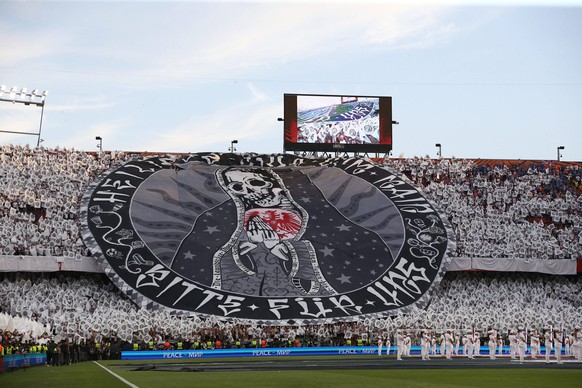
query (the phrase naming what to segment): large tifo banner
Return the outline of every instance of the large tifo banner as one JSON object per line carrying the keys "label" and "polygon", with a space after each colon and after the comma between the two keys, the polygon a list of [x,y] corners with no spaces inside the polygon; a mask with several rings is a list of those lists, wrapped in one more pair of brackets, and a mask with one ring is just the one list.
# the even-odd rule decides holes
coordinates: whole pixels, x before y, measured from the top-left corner
{"label": "large tifo banner", "polygon": [[276,324],[321,323],[407,313],[411,308],[425,306],[432,290],[444,275],[454,245],[451,229],[437,207],[403,177],[364,158],[309,159],[287,154],[274,155],[205,153],[189,155],[181,158],[157,157],[131,162],[106,173],[91,185],[84,197],[81,212],[84,241],[114,283],[138,304],[149,309],[165,309],[181,314],[218,317],[229,320],[244,319]]}

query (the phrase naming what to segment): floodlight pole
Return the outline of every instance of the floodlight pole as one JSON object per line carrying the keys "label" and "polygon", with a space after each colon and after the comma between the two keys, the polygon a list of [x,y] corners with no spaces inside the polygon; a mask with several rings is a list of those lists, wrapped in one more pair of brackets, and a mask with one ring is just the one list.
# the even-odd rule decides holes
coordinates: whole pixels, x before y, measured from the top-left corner
{"label": "floodlight pole", "polygon": [[102,149],[102,137],[98,136],[97,135],[94,139],[99,141],[98,147],[99,147],[100,152],[101,154],[103,150]]}
{"label": "floodlight pole", "polygon": [[230,145],[229,151],[232,153],[234,153],[236,150],[234,146],[234,144],[238,144],[238,140],[232,140],[231,143],[231,147]]}
{"label": "floodlight pole", "polygon": [[44,107],[44,100],[41,109],[40,121],[38,134],[37,143],[37,147],[39,147],[40,146],[41,138],[42,125],[43,121]]}
{"label": "floodlight pole", "polygon": [[560,161],[561,155],[560,151],[566,148],[563,146],[558,146],[557,149],[557,161]]}
{"label": "floodlight pole", "polygon": [[[387,157],[388,159],[391,154],[392,156],[392,144],[389,146],[391,147],[387,155],[385,155],[385,160]],[[399,121],[395,120],[392,120],[392,125],[398,125],[400,124]]]}
{"label": "floodlight pole", "polygon": [[440,143],[436,143],[435,145],[438,149],[437,156],[438,154],[439,159],[442,158],[442,147]]}

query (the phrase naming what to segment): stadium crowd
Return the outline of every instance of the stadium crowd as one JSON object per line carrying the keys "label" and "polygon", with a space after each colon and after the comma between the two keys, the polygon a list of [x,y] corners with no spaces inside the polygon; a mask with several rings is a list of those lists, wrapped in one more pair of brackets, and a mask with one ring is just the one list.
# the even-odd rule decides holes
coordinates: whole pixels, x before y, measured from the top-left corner
{"label": "stadium crowd", "polygon": [[[549,325],[562,328],[569,336],[582,322],[582,279],[578,276],[554,276],[537,274],[479,273],[448,273],[436,289],[428,307],[405,315],[383,318],[367,318],[363,321],[313,325],[276,327],[243,320],[220,321],[212,318],[174,316],[162,311],[144,311],[131,302],[103,275],[80,274],[4,273],[0,285],[0,323],[5,348],[11,346],[30,350],[30,346],[46,346],[46,352],[52,339],[60,354],[57,363],[99,357],[115,357],[119,349],[137,344],[139,348],[172,346],[222,346],[263,346],[306,346],[355,344],[381,337],[394,339],[398,328],[412,333],[413,341],[420,342],[422,330],[428,328],[440,336],[450,329],[457,333],[458,338],[477,331],[485,340],[490,329],[496,329],[508,342],[511,330],[523,326],[528,332],[534,329],[540,333]],[[409,158],[384,160],[386,167],[403,174],[426,191],[427,195],[443,209],[455,231],[458,257],[489,257],[501,259],[524,258],[529,260],[582,259],[582,165],[569,163],[460,160],[454,159]],[[6,145],[0,148],[0,255],[88,257],[90,253],[80,238],[79,211],[80,199],[91,182],[108,169],[140,156],[117,152],[93,154],[75,150],[35,148]]]}
{"label": "stadium crowd", "polygon": [[78,219],[80,200],[86,188],[97,176],[110,167],[127,161],[131,156],[121,152],[117,153],[89,154],[78,150],[34,148],[9,145],[3,145],[0,150],[0,246],[4,255],[44,256],[66,256],[71,257],[88,256],[89,253],[80,237]]}
{"label": "stadium crowd", "polygon": [[367,318],[359,321],[288,326],[274,326],[243,319],[234,319],[225,322],[214,318],[175,316],[163,311],[144,310],[135,305],[102,274],[60,273],[15,273],[5,274],[0,285],[0,308],[4,315],[4,321],[0,318],[0,326],[7,331],[19,333],[19,344],[50,337],[58,342],[64,340],[72,344],[113,342],[123,344],[139,343],[142,349],[152,340],[157,348],[164,347],[165,342],[186,341],[199,347],[214,347],[217,341],[224,346],[255,346],[265,340],[266,346],[286,346],[298,340],[302,346],[339,346],[393,336],[400,328],[417,335],[429,327],[435,334],[441,334],[450,329],[457,333],[475,332],[485,336],[488,330],[495,329],[507,342],[510,331],[522,327],[542,333],[545,327],[561,328],[569,335],[582,324],[582,279],[578,276],[559,276],[540,274],[480,273],[461,272],[448,273],[434,293],[429,306],[425,309],[417,309],[409,314],[383,318]]}
{"label": "stadium crowd", "polygon": [[388,168],[403,173],[415,183],[423,187],[429,198],[439,205],[448,217],[456,233],[458,256],[478,257],[544,259],[569,259],[576,260],[582,258],[582,165],[550,162],[483,161],[447,159],[410,158],[406,159],[388,159],[384,163]]}
{"label": "stadium crowd", "polygon": [[[429,197],[441,207],[454,227],[457,239],[457,257],[478,257],[544,259],[582,259],[582,165],[572,163],[491,161],[486,163],[474,160],[415,158],[402,159],[386,159],[384,165],[392,170],[403,173],[415,183],[423,187]],[[35,148],[5,145],[0,150],[0,246],[4,255],[81,257],[91,255],[80,238],[78,217],[80,200],[88,185],[105,170],[141,155],[118,152],[92,154],[76,150]]]}

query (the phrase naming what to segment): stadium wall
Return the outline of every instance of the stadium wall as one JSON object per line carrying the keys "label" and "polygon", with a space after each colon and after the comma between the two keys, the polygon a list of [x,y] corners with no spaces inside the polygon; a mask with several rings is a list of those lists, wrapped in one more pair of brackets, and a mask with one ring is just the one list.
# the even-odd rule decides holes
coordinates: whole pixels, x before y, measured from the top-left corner
{"label": "stadium wall", "polygon": [[[513,259],[509,258],[485,258],[454,257],[449,264],[448,271],[483,271],[506,272],[528,272],[561,275],[574,275],[582,272],[582,261],[566,259],[540,260],[535,260],[524,258]],[[0,257],[0,272],[71,272],[104,273],[104,269],[100,267],[95,259],[91,257],[71,258],[67,257],[25,256],[5,255]]]}

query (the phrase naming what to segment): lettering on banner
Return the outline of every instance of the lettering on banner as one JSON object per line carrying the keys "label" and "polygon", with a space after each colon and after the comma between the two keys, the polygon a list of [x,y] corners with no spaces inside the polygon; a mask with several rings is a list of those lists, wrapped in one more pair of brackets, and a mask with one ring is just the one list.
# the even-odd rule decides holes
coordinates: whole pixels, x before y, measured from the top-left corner
{"label": "lettering on banner", "polygon": [[323,303],[320,298],[312,298],[313,303],[311,305],[315,308],[315,312],[309,312],[309,305],[307,301],[303,298],[296,298],[295,301],[300,305],[302,309],[299,313],[303,316],[308,316],[316,318],[326,317],[328,313],[332,313],[332,309],[328,309],[324,308]]}
{"label": "lettering on banner", "polygon": [[[165,279],[171,272],[164,267],[160,264],[156,264],[156,265],[145,273],[138,276],[136,283],[136,289],[144,286],[150,286],[159,287],[159,282]],[[146,283],[146,278],[148,280]]]}
{"label": "lettering on banner", "polygon": [[383,302],[387,306],[401,307],[404,303],[399,299],[402,294],[411,298],[422,294],[422,289],[417,283],[418,281],[425,282],[429,284],[431,283],[426,274],[426,269],[417,267],[413,262],[409,263],[407,259],[402,257],[394,268],[395,270],[382,277],[382,281],[375,282],[373,286],[368,287],[367,290]]}
{"label": "lettering on banner", "polygon": [[269,309],[277,318],[277,319],[281,319],[280,309],[281,310],[287,309],[291,306],[288,305],[288,299],[286,298],[284,299],[268,299]]}
{"label": "lettering on banner", "polygon": [[339,298],[334,296],[329,298],[329,299],[337,309],[341,310],[346,316],[356,315],[360,315],[362,312],[362,306],[358,306],[351,300],[349,296],[345,295],[341,295]]}
{"label": "lettering on banner", "polygon": [[137,187],[133,185],[132,185],[129,179],[122,182],[121,180],[112,180],[111,178],[107,178],[105,182],[100,186],[106,188],[110,187],[114,188],[118,190],[130,189],[134,189]]}
{"label": "lettering on banner", "polygon": [[228,295],[226,300],[224,304],[217,305],[219,306],[217,307],[222,310],[224,314],[224,316],[228,316],[231,314],[241,311],[241,307],[242,305],[240,302],[244,301],[246,299],[243,297],[231,295]]}
{"label": "lettering on banner", "polygon": [[395,175],[390,175],[373,183],[383,192],[389,195],[391,199],[403,199],[408,196],[420,197],[419,192],[410,187],[407,183],[400,179]]}
{"label": "lettering on banner", "polygon": [[[121,203],[127,203],[129,199],[130,195],[128,194],[119,193],[108,191],[98,191],[92,201],[98,202]],[[119,196],[121,198],[116,198]]]}

